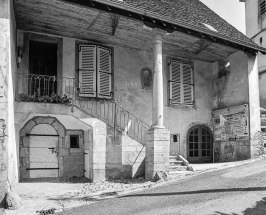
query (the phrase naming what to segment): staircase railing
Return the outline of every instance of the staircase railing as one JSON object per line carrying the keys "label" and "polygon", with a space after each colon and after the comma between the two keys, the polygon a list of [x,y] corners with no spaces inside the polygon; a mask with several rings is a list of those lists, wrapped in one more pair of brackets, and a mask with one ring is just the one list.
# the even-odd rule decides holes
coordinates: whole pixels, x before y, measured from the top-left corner
{"label": "staircase railing", "polygon": [[[19,74],[18,79],[18,84],[19,94],[17,99],[21,101],[36,102],[59,103],[65,103],[76,107],[84,111],[90,115],[103,121],[113,129],[115,137],[117,132],[125,134],[144,145],[146,141],[146,132],[150,127],[150,126],[116,103],[114,101],[103,96],[100,98],[93,97],[93,95],[97,95],[97,92],[82,84],[75,78],[71,78],[51,76],[37,75],[31,74],[26,76],[22,74]],[[82,96],[80,96],[80,89],[82,89]]]}

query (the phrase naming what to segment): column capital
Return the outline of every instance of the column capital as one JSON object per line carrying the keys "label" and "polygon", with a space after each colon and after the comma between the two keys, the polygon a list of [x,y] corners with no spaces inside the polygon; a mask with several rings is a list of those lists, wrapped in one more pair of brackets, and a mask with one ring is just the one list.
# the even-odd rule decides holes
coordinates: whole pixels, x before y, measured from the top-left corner
{"label": "column capital", "polygon": [[162,39],[165,35],[166,37],[167,31],[157,28],[154,28],[152,31],[152,35],[154,39],[162,40],[164,39]]}

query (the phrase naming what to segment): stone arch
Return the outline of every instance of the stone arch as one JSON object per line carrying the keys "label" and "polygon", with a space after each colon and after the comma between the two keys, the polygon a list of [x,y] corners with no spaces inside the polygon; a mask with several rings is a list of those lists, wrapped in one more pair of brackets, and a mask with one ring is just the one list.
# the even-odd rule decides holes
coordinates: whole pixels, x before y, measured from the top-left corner
{"label": "stone arch", "polygon": [[28,135],[35,126],[42,124],[48,124],[53,127],[59,136],[59,147],[63,145],[63,140],[66,134],[66,130],[64,126],[57,120],[57,118],[49,116],[36,116],[29,120],[28,120],[20,131],[19,135],[20,141],[19,149],[20,173],[20,180],[27,179],[29,178],[29,173],[27,169],[29,165],[29,137]]}

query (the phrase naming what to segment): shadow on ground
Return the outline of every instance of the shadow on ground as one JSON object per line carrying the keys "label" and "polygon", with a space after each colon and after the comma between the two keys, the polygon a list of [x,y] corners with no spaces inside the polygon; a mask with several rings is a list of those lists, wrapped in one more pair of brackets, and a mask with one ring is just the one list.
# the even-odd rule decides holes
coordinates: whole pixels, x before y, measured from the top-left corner
{"label": "shadow on ground", "polygon": [[[256,202],[256,204],[253,208],[249,208],[245,209],[246,210],[242,212],[241,215],[264,215],[266,214],[266,197],[265,197],[261,200]],[[240,215],[240,214],[233,213],[229,214],[224,213],[216,211],[214,215]]]}
{"label": "shadow on ground", "polygon": [[[266,191],[266,187],[251,187],[249,188],[239,188],[223,189],[219,189],[201,190],[196,191],[182,192],[178,192],[160,193],[152,193],[140,194],[136,194],[123,196],[120,198],[129,197],[137,197],[154,196],[160,196],[183,195],[196,194],[209,193],[213,193],[230,192],[239,192],[256,191]],[[266,211],[265,214],[266,215]]]}

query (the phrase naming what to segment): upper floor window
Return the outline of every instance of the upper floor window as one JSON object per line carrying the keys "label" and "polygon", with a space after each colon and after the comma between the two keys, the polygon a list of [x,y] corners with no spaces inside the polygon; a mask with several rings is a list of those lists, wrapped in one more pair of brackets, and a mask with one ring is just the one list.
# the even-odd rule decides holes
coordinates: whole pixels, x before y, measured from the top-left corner
{"label": "upper floor window", "polygon": [[90,97],[105,98],[112,99],[112,72],[111,49],[105,47],[94,45],[79,45],[79,79],[80,89],[79,96],[86,97]]}
{"label": "upper floor window", "polygon": [[191,65],[187,63],[185,63],[175,60],[171,60],[169,64],[170,68],[170,78],[169,82],[170,86],[169,85],[170,91],[170,105],[172,104],[187,105],[193,105],[194,103],[194,89],[193,74],[193,70]]}
{"label": "upper floor window", "polygon": [[261,15],[265,14],[266,10],[266,5],[265,0],[260,0],[259,3],[260,1],[259,7],[259,11],[260,15]]}
{"label": "upper floor window", "polygon": [[141,71],[141,78],[142,88],[145,89],[152,89],[152,71],[148,68],[143,68]]}

